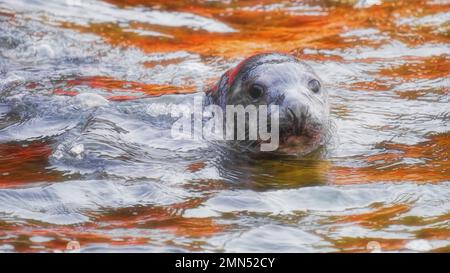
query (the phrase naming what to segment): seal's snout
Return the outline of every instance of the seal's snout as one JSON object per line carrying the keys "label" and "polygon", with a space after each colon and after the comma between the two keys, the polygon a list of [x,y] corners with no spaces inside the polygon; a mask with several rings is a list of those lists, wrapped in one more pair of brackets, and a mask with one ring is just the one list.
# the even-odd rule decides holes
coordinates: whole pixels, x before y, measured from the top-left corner
{"label": "seal's snout", "polygon": [[286,97],[283,102],[280,106],[280,137],[282,141],[286,141],[288,139],[292,139],[292,137],[300,137],[300,136],[304,138],[311,137],[315,134],[314,130],[315,130],[320,126],[320,122],[317,117],[314,116],[313,111],[311,111],[310,106],[311,102],[306,100],[301,100],[298,98]]}

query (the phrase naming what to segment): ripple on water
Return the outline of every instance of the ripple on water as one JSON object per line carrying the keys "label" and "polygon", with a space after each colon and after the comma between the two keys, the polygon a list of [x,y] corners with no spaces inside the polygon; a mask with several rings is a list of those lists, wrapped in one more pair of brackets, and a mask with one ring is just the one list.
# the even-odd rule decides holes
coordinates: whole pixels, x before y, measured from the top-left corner
{"label": "ripple on water", "polygon": [[68,22],[84,25],[88,23],[119,22],[123,24],[128,24],[132,21],[174,27],[186,27],[214,32],[234,32],[232,28],[220,22],[204,17],[189,13],[177,12],[169,12],[158,10],[135,8],[118,9],[113,5],[98,1],[76,1],[71,5],[67,5],[68,1],[59,1],[55,0],[45,1],[38,0],[34,1],[19,0],[8,3],[7,7],[16,11],[27,12],[31,18],[38,19],[41,14],[46,14],[50,20],[57,23]]}
{"label": "ripple on water", "polygon": [[[446,6],[438,3],[401,1],[352,1],[353,5],[341,1],[305,3],[276,3],[264,0],[259,6],[237,1],[229,10],[226,3],[212,2],[192,3],[189,9],[178,3],[135,2],[142,5],[125,4],[121,1],[18,1],[0,2],[0,251],[51,251],[64,248],[69,240],[82,241],[83,251],[246,251],[255,252],[368,251],[369,242],[376,242],[386,251],[440,251],[448,249],[449,189],[448,147],[449,115],[448,14]],[[171,111],[181,109],[193,96],[179,94],[203,90],[224,71],[237,63],[243,56],[262,50],[291,50],[317,70],[330,92],[333,118],[337,125],[336,148],[324,152],[325,157],[253,159],[233,154],[202,141],[178,140],[170,138]],[[262,19],[258,28],[254,27],[255,18]],[[355,16],[347,20],[348,8]]]}
{"label": "ripple on water", "polygon": [[181,201],[185,193],[180,189],[168,188],[158,183],[150,182],[134,183],[128,184],[123,182],[113,181],[92,181],[73,181],[20,189],[0,189],[0,198],[2,205],[0,209],[1,213],[8,215],[8,217],[15,217],[23,219],[34,220],[51,224],[68,225],[83,223],[90,221],[89,216],[84,213],[99,210],[103,208],[117,208],[130,206],[156,204],[161,205],[169,205]]}

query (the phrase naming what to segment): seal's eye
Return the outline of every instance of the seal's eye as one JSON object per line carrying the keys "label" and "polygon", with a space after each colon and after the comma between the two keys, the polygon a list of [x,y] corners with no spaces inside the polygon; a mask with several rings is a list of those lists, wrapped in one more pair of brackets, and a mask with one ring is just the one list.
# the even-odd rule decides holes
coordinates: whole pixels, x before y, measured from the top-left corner
{"label": "seal's eye", "polygon": [[253,84],[248,91],[251,98],[256,99],[260,98],[263,95],[264,91],[264,87],[258,84]]}
{"label": "seal's eye", "polygon": [[315,79],[313,79],[308,82],[308,88],[315,93],[318,93],[320,91],[321,87],[321,85],[319,81]]}

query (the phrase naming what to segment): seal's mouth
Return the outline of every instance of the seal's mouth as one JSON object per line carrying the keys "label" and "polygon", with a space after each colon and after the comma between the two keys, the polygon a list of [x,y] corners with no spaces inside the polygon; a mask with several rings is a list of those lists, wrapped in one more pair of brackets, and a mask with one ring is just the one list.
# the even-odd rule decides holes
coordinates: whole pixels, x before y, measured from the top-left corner
{"label": "seal's mouth", "polygon": [[319,147],[322,143],[324,138],[323,135],[323,131],[313,126],[309,126],[305,123],[301,126],[293,126],[290,128],[282,128],[280,131],[279,148],[278,146],[277,152],[287,154],[307,154],[313,151]]}
{"label": "seal's mouth", "polygon": [[303,121],[290,126],[280,128],[280,144],[289,146],[306,145],[310,145],[320,141],[322,138],[322,131],[318,125],[313,125]]}
{"label": "seal's mouth", "polygon": [[322,126],[312,120],[311,116],[309,115],[307,111],[296,114],[291,108],[286,108],[284,118],[280,122],[280,144],[292,146],[303,144],[311,144],[320,140],[322,131]]}

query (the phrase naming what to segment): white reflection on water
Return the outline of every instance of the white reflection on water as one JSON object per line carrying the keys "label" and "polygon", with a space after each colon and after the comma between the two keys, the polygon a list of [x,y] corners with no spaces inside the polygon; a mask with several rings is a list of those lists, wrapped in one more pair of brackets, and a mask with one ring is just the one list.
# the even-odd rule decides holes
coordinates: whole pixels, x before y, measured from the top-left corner
{"label": "white reflection on water", "polygon": [[[131,20],[169,27],[185,27],[213,32],[233,32],[232,28],[216,20],[192,14],[142,8],[120,8],[98,1],[77,1],[70,5],[63,1],[0,1],[1,10],[18,11],[14,21],[0,16],[0,144],[16,143],[27,145],[33,141],[45,141],[51,148],[47,169],[62,173],[58,182],[39,181],[21,187],[0,189],[0,221],[23,224],[28,222],[61,225],[85,224],[93,221],[92,214],[132,207],[168,207],[185,201],[201,199],[201,204],[179,212],[184,218],[212,218],[216,223],[229,224],[232,228],[201,239],[201,251],[336,251],[333,241],[349,237],[412,240],[406,247],[420,252],[425,243],[416,240],[417,233],[424,228],[448,228],[448,219],[418,225],[390,224],[376,229],[355,224],[332,221],[337,217],[370,212],[377,206],[407,205],[410,209],[393,220],[409,216],[427,220],[448,214],[450,194],[448,182],[420,185],[412,183],[381,183],[360,185],[334,186],[326,170],[320,169],[324,162],[340,166],[366,166],[359,159],[384,152],[377,145],[386,141],[413,145],[429,139],[430,134],[450,132],[449,77],[423,78],[411,81],[378,75],[379,70],[411,62],[407,57],[448,56],[448,44],[428,43],[413,46],[388,38],[385,33],[372,28],[349,30],[343,37],[357,42],[370,40],[380,42],[382,46],[355,46],[342,49],[326,50],[306,49],[306,54],[330,55],[343,57],[342,61],[308,61],[321,76],[329,88],[339,144],[324,161],[283,160],[263,161],[234,161],[233,156],[202,141],[181,141],[170,138],[171,118],[167,115],[173,107],[180,108],[193,97],[189,95],[173,95],[122,102],[107,101],[103,98],[112,94],[100,88],[83,85],[73,87],[82,94],[74,97],[53,95],[53,90],[64,87],[65,81],[92,76],[103,76],[142,83],[184,85],[193,84],[200,92],[204,87],[206,79],[217,77],[238,60],[225,61],[219,58],[209,58],[185,51],[146,54],[137,48],[112,47],[96,36],[57,27],[60,22],[70,22],[82,25],[93,23],[118,22],[128,29]],[[136,228],[96,231],[113,236],[144,234],[155,241],[147,246],[117,248],[123,251],[184,251],[199,240],[156,229]],[[432,18],[398,20],[399,24],[437,26],[449,16],[445,13]],[[385,83],[385,89],[377,91],[350,88],[353,83]],[[115,251],[110,245],[93,244],[84,247],[83,251]],[[428,164],[427,158],[405,158],[401,163],[407,166]],[[434,239],[427,241],[433,249],[449,245],[447,240]],[[399,95],[412,91],[422,91],[424,95],[407,100]],[[196,189],[203,184],[225,184],[224,189]],[[199,162],[205,163],[199,170],[191,171],[189,166]],[[146,61],[162,63],[151,68],[143,67]],[[10,244],[2,245],[0,238],[0,250],[12,251]],[[160,35],[132,29],[139,35]],[[39,83],[35,88],[28,88],[27,83]],[[272,185],[287,181],[292,182],[276,187]],[[165,65],[164,60],[178,62]]]}

